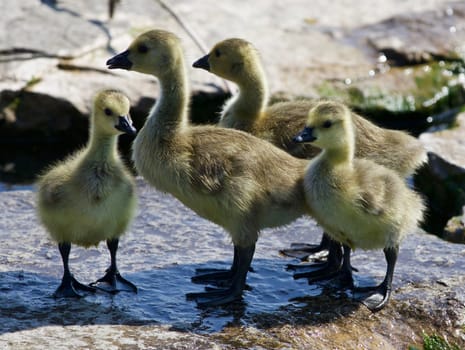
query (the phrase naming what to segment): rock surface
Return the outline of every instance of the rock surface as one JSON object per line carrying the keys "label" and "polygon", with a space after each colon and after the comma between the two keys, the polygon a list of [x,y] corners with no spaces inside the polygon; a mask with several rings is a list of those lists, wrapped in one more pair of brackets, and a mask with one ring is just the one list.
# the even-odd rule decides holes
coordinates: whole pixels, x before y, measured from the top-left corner
{"label": "rock surface", "polygon": [[[245,292],[244,301],[225,308],[199,310],[193,302],[185,300],[184,293],[203,289],[189,281],[196,268],[209,266],[228,267],[232,257],[232,249],[228,238],[220,228],[199,218],[171,197],[157,192],[140,180],[137,185],[140,196],[139,213],[128,233],[122,239],[118,255],[120,272],[139,287],[138,295],[122,292],[113,296],[99,293],[76,300],[55,300],[50,296],[59,283],[62,271],[61,260],[57,249],[38,222],[34,209],[34,192],[29,190],[1,192],[0,211],[3,215],[0,225],[0,349],[61,349],[80,348],[103,349],[291,349],[406,349],[408,345],[421,344],[422,334],[438,334],[461,347],[465,347],[465,297],[464,290],[465,246],[447,243],[433,236],[418,232],[407,237],[402,247],[394,279],[392,299],[387,307],[378,313],[371,313],[364,306],[352,301],[350,291],[338,291],[333,284],[309,284],[304,280],[293,280],[291,272],[285,270],[286,263],[296,261],[278,256],[278,251],[293,241],[318,241],[321,231],[311,220],[301,219],[285,228],[264,231],[259,241],[253,265],[255,272],[249,274],[248,283],[251,289]],[[97,248],[85,249],[73,246],[69,263],[76,277],[86,283],[100,277],[110,261],[104,243]],[[361,270],[356,274],[357,283],[372,284],[383,278],[385,266],[382,253],[357,251],[352,263]]]}

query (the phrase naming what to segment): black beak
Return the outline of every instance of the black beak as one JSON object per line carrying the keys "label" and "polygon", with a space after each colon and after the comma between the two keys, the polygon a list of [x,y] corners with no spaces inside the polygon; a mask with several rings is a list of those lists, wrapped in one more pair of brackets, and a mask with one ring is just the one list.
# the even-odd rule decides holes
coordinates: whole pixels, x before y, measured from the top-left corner
{"label": "black beak", "polygon": [[137,131],[132,124],[132,122],[129,115],[125,116],[119,116],[118,120],[118,124],[114,127],[118,130],[131,135],[136,135]]}
{"label": "black beak", "polygon": [[316,138],[313,134],[313,130],[315,129],[309,127],[305,127],[304,129],[295,136],[294,135],[293,140],[295,143],[312,142],[316,140]]}
{"label": "black beak", "polygon": [[193,63],[193,67],[195,68],[199,68],[204,69],[208,71],[210,71],[209,56],[209,54],[207,54]]}
{"label": "black beak", "polygon": [[107,60],[106,65],[107,65],[109,69],[115,69],[117,68],[129,70],[132,66],[132,62],[128,59],[129,54],[129,50],[125,50],[127,51],[122,52]]}

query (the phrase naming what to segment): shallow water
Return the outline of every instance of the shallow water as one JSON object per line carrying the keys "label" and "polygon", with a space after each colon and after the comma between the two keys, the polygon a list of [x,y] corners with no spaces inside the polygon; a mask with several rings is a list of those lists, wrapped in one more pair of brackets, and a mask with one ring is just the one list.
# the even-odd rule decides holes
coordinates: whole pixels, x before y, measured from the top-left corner
{"label": "shallow water", "polygon": [[[232,245],[222,229],[198,217],[171,197],[158,193],[139,181],[140,203],[139,213],[128,233],[121,239],[118,260],[121,274],[139,287],[138,293],[122,292],[113,296],[102,292],[87,295],[80,299],[55,299],[51,296],[61,280],[62,264],[58,249],[38,223],[34,210],[34,197],[31,191],[14,191],[0,193],[0,206],[3,216],[0,222],[0,335],[13,332],[35,330],[54,325],[78,326],[89,325],[161,326],[184,333],[213,334],[229,326],[253,326],[259,323],[274,322],[282,316],[286,321],[293,318],[292,310],[306,310],[315,316],[329,311],[332,320],[342,317],[338,310],[342,308],[345,314],[363,306],[352,301],[350,291],[339,291],[330,284],[308,284],[306,280],[294,280],[291,272],[286,270],[286,264],[298,261],[280,256],[278,251],[293,242],[319,242],[321,231],[312,220],[302,219],[285,228],[264,231],[259,240],[253,264],[254,272],[249,273],[247,283],[250,289],[244,293],[243,301],[221,308],[199,309],[194,302],[185,300],[185,293],[202,290],[204,286],[191,283],[190,279],[195,273],[195,269],[205,267],[228,268],[232,258]],[[402,248],[394,282],[394,288],[410,283],[442,280],[465,270],[465,250],[463,246],[448,244],[435,239],[436,244],[419,243],[418,235],[407,238]],[[73,246],[70,257],[71,269],[77,279],[86,284],[102,276],[109,262],[109,256],[104,243],[97,248],[85,249]],[[361,270],[355,275],[359,284],[372,284],[381,281],[385,270],[383,252],[355,252],[352,263]],[[425,276],[425,265],[430,273]]]}

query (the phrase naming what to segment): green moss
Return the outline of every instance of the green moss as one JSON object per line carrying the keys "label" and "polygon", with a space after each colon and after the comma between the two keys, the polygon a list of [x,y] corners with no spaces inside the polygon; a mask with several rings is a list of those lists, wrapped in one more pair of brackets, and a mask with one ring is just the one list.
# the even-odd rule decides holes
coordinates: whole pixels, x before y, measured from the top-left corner
{"label": "green moss", "polygon": [[384,73],[376,74],[372,77],[364,79],[346,79],[350,84],[345,81],[326,81],[317,86],[317,90],[321,97],[341,100],[351,106],[355,111],[359,112],[384,126],[403,129],[407,129],[416,134],[421,132],[436,124],[444,126],[452,122],[457,114],[465,104],[465,66],[463,62],[444,62],[440,61],[411,67],[393,68]]}
{"label": "green moss", "polygon": [[24,88],[23,88],[24,90],[28,89],[42,81],[42,78],[38,77],[32,77],[26,84]]}
{"label": "green moss", "polygon": [[451,344],[446,340],[442,337],[436,334],[431,335],[429,336],[425,334],[423,336],[423,347],[411,346],[409,346],[409,350],[460,350],[460,349],[457,345],[453,344]]}

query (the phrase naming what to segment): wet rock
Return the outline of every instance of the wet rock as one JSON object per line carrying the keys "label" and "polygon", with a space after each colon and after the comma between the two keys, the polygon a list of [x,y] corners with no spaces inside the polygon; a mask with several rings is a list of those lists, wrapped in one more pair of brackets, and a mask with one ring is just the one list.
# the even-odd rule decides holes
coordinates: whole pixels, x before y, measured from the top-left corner
{"label": "wet rock", "polygon": [[[62,267],[58,250],[39,223],[35,214],[34,192],[29,190],[2,192],[0,204],[2,215],[0,222],[0,342],[1,349],[67,349],[74,347],[101,349],[135,348],[144,349],[206,349],[289,348],[294,349],[363,348],[404,349],[413,344],[421,345],[423,333],[440,335],[461,347],[465,347],[465,296],[463,292],[465,261],[465,251],[462,245],[451,244],[419,231],[407,237],[402,245],[394,279],[392,299],[386,308],[377,313],[372,313],[362,305],[353,301],[349,290],[340,291],[331,283],[309,284],[304,280],[293,280],[291,273],[285,269],[286,264],[293,261],[279,256],[278,251],[293,241],[318,241],[322,233],[312,220],[301,219],[286,227],[262,232],[253,264],[255,272],[248,275],[249,290],[245,292],[243,301],[223,308],[199,309],[184,297],[185,292],[200,291],[203,286],[191,284],[190,278],[198,267],[229,267],[232,257],[232,248],[226,234],[218,227],[198,217],[170,196],[155,191],[138,180],[139,212],[133,224],[121,241],[118,256],[119,268],[122,274],[138,286],[139,294],[121,293],[113,296],[99,293],[76,300],[54,300],[51,295],[60,282]],[[86,283],[101,277],[109,263],[109,255],[104,243],[97,248],[85,249],[73,246],[70,258],[70,266],[75,276]],[[355,251],[352,264],[360,270],[355,276],[358,284],[373,284],[383,279],[385,266],[382,252]]]}

